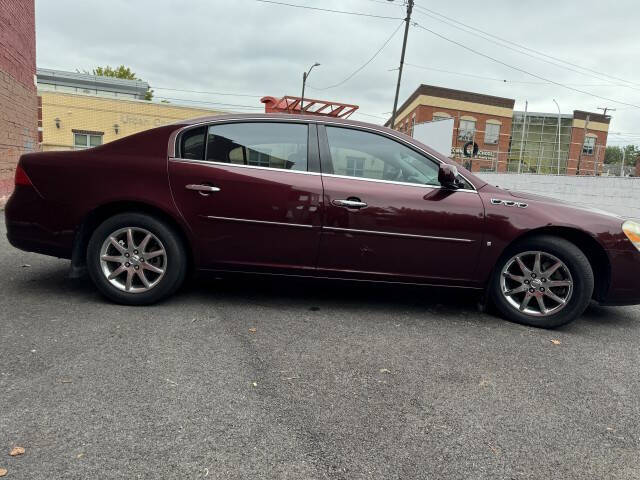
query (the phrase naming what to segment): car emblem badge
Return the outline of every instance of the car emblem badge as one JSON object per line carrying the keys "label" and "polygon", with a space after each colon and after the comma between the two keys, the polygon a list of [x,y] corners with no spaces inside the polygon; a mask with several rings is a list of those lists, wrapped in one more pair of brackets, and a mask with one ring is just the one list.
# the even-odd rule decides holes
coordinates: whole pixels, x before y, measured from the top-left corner
{"label": "car emblem badge", "polygon": [[505,200],[492,198],[490,202],[494,205],[503,205],[509,207],[527,208],[528,204],[520,202],[518,202],[510,200]]}

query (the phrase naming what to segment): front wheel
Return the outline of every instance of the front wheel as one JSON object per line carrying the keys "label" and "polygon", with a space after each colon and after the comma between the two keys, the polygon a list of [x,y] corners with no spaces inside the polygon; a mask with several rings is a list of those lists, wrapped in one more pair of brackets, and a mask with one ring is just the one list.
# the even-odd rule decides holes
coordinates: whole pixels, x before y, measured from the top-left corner
{"label": "front wheel", "polygon": [[103,295],[115,302],[130,305],[145,305],[154,303],[174,293],[184,281],[187,264],[185,249],[180,238],[170,226],[152,216],[140,213],[124,213],[113,216],[105,221],[94,231],[89,242],[87,252],[87,267],[92,280]]}
{"label": "front wheel", "polygon": [[505,252],[499,260],[490,285],[490,292],[494,304],[507,319],[519,323],[542,328],[553,328],[569,323],[581,315],[589,304],[594,288],[594,279],[591,265],[582,251],[569,241],[554,236],[536,236],[519,242]]}

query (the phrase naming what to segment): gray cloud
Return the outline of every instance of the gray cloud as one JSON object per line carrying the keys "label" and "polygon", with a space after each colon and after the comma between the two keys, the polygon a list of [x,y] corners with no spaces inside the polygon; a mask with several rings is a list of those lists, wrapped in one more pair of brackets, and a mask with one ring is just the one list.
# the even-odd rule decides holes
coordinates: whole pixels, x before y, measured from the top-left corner
{"label": "gray cloud", "polygon": [[[270,95],[300,94],[302,72],[316,60],[322,64],[309,79],[310,86],[321,87],[337,83],[370,58],[401,21],[335,14],[259,3],[253,0],[84,0],[36,0],[38,66],[72,70],[108,64],[127,64],[154,87]],[[569,71],[509,50],[416,12],[413,19],[423,26],[501,60],[550,79],[620,101],[640,105],[640,69],[636,60],[640,45],[638,33],[640,15],[633,0],[567,2],[494,0],[482,3],[468,0],[416,0],[417,4],[499,36],[594,70],[637,82],[636,90],[588,75]],[[615,107],[611,131],[640,133],[636,124],[640,109],[615,104],[552,85],[513,84],[450,74],[407,66],[404,73],[400,103],[421,83],[425,83],[514,98],[519,110],[528,99],[530,111],[556,111],[552,99],[556,98],[565,114],[577,109],[593,111],[602,106]],[[383,52],[364,70],[339,88],[321,91],[309,89],[307,96],[359,104],[362,112],[383,117],[392,109],[396,72],[401,46],[402,34],[400,30]],[[439,69],[522,82],[540,81],[483,58],[419,29],[411,27],[406,62]],[[287,0],[291,3],[401,17],[405,13],[400,0],[391,3],[372,0]],[[158,96],[238,104],[260,107],[259,99],[155,90]],[[376,121],[370,117],[355,115],[361,120]],[[611,142],[624,138],[611,136]]]}

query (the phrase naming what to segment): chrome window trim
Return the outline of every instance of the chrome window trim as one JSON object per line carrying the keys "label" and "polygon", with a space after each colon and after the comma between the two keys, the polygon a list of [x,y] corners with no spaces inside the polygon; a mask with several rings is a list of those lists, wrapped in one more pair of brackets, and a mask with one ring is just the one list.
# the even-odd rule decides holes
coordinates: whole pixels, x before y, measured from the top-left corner
{"label": "chrome window trim", "polygon": [[444,241],[450,241],[464,243],[472,243],[476,241],[471,239],[444,237],[412,234],[391,232],[377,231],[354,229],[334,227],[324,227],[321,229],[325,230],[338,232],[371,234],[389,236],[394,236],[404,238],[413,238]]}
{"label": "chrome window trim", "polygon": [[[335,125],[356,130],[363,130],[390,138],[394,139],[403,145],[407,147],[418,151],[431,160],[443,165],[446,163],[437,158],[433,157],[430,153],[415,145],[408,143],[399,136],[388,132],[382,132],[374,128],[333,121],[327,123],[321,118],[315,118],[311,117],[307,119],[292,119],[257,117],[242,117],[228,118],[217,120],[208,120],[182,127],[174,132],[175,136],[173,147],[172,158],[179,159],[174,156],[176,152],[176,145],[179,135],[184,131],[188,129],[218,124],[245,122],[268,122],[291,123],[304,123],[308,124],[313,123],[318,125],[331,126]],[[465,189],[460,189],[455,191],[478,193],[475,185],[462,174],[458,173],[462,178],[473,187],[473,190]],[[282,170],[272,167],[260,167],[272,170]],[[356,177],[346,177],[350,179]]]}
{"label": "chrome window trim", "polygon": [[[358,177],[345,175],[331,174],[327,174],[323,173],[322,176],[325,177],[341,178],[346,179],[364,181],[380,183],[391,184],[415,187],[421,188],[434,189],[443,189],[443,187],[439,185],[433,185],[404,182],[388,180],[365,178],[367,177]],[[458,192],[473,193],[477,194],[478,192],[474,190],[464,189],[459,189],[450,191]]]}
{"label": "chrome window trim", "polygon": [[227,217],[215,216],[206,216],[207,219],[227,221],[241,222],[244,223],[261,224],[292,227],[305,228],[314,228],[314,225],[308,224],[300,224],[284,222],[278,222],[258,220]]}
{"label": "chrome window trim", "polygon": [[320,175],[320,172],[315,172],[292,170],[270,167],[239,164],[235,164],[223,162],[176,158],[175,156],[168,159],[173,162],[180,163],[194,164],[212,167],[221,167],[219,166],[229,167],[248,168],[253,169],[273,171],[278,172],[299,174],[314,175]]}

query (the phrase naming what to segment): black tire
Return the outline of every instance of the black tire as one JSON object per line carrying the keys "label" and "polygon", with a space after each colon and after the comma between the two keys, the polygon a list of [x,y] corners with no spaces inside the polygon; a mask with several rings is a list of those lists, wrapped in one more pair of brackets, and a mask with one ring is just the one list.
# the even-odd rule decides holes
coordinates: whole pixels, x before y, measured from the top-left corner
{"label": "black tire", "polygon": [[[543,328],[555,328],[569,323],[577,318],[585,311],[591,299],[594,287],[594,276],[590,263],[584,254],[576,245],[562,238],[546,235],[541,235],[521,240],[506,250],[498,261],[489,286],[489,290],[492,301],[503,316],[510,321],[526,325]],[[503,267],[515,256],[523,252],[539,251],[552,255],[563,262],[570,272],[573,290],[569,299],[559,311],[545,316],[536,316],[522,312],[510,303],[502,292],[501,279]]]}
{"label": "black tire", "polygon": [[[87,251],[87,266],[91,279],[102,294],[109,299],[117,303],[128,305],[147,305],[155,303],[171,295],[183,284],[187,270],[187,256],[184,245],[179,235],[173,228],[162,221],[150,215],[136,212],[129,212],[116,215],[107,219],[95,229],[89,241]],[[108,280],[103,272],[101,261],[101,249],[105,241],[116,231],[129,228],[143,229],[156,237],[164,248],[166,254],[163,265],[164,273],[152,287],[145,291],[133,293],[119,289]]]}

